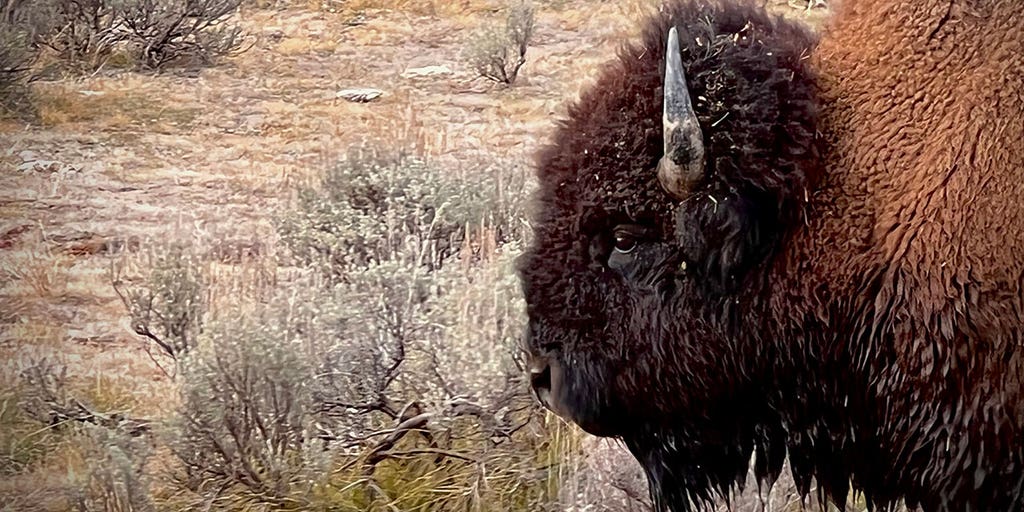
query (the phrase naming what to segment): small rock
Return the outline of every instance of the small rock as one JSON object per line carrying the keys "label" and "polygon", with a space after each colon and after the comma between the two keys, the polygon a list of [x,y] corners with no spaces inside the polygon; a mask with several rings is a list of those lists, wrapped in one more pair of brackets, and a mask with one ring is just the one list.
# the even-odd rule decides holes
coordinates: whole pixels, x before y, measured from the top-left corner
{"label": "small rock", "polygon": [[79,344],[100,345],[106,345],[117,341],[117,337],[114,333],[104,332],[97,328],[92,326],[86,326],[86,328],[71,328],[67,329],[68,341]]}
{"label": "small rock", "polygon": [[22,160],[24,162],[38,160],[39,156],[36,152],[29,150],[25,150],[18,153],[18,155]]}
{"label": "small rock", "polygon": [[452,70],[445,66],[441,65],[432,65],[434,66],[429,66],[406,69],[401,75],[401,77],[409,79],[410,78],[417,78],[439,76],[452,74]]}
{"label": "small rock", "polygon": [[371,88],[354,88],[342,90],[336,93],[336,98],[344,99],[349,101],[363,103],[372,101],[377,99],[383,95],[383,91]]}
{"label": "small rock", "polygon": [[493,97],[483,94],[464,94],[451,96],[449,103],[454,106],[471,110],[477,111],[496,106],[498,102]]}
{"label": "small rock", "polygon": [[275,26],[271,27],[265,27],[264,30],[265,37],[272,42],[279,42],[284,39],[285,35],[284,30],[280,27]]}

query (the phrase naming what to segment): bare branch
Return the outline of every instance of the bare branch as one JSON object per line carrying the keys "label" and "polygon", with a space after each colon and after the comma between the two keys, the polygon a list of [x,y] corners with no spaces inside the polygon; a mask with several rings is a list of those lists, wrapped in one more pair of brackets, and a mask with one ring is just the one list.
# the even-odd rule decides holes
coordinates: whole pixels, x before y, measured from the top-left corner
{"label": "bare branch", "polygon": [[431,454],[468,461],[468,462],[479,463],[479,460],[469,456],[448,450],[444,450],[432,448],[423,448],[419,449],[413,449],[397,452],[388,452],[382,455],[386,457],[400,458],[406,456],[425,454]]}
{"label": "bare branch", "polygon": [[394,445],[406,435],[412,431],[423,428],[434,415],[433,413],[423,413],[405,420],[395,427],[392,432],[379,442],[367,453],[365,465],[369,473],[373,472],[373,466],[388,457],[386,451],[391,449]]}

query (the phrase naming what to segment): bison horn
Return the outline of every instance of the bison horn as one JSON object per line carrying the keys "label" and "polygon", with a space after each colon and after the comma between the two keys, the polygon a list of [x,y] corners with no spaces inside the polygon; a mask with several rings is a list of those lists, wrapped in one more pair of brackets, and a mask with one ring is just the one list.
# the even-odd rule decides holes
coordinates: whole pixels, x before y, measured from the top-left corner
{"label": "bison horn", "polygon": [[677,199],[685,199],[689,192],[704,175],[704,164],[705,158],[702,133],[696,116],[693,109],[682,65],[678,37],[676,27],[671,27],[668,37],[664,83],[663,126],[664,154],[659,163],[657,173],[660,184],[668,193]]}

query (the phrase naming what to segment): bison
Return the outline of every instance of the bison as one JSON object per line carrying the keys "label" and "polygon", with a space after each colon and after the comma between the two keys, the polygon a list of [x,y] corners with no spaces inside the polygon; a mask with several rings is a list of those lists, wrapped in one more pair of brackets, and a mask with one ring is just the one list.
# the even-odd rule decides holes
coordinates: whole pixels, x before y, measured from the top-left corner
{"label": "bison", "polygon": [[822,498],[842,506],[852,486],[875,508],[888,509],[900,500],[926,511],[1024,511],[1024,15],[1017,0],[847,0],[820,37],[745,2],[672,1],[646,23],[640,42],[625,46],[557,125],[551,143],[539,153],[531,245],[518,262],[529,317],[525,343],[533,386],[544,405],[593,434],[621,439],[644,468],[658,510],[703,509],[741,484],[751,463],[760,483],[772,484],[788,459],[799,490],[807,497],[814,477]]}

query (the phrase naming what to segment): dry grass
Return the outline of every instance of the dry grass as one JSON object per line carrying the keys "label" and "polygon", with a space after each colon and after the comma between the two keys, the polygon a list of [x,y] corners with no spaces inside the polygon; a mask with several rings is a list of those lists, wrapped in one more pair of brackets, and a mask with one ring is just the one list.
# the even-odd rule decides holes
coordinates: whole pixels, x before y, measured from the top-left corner
{"label": "dry grass", "polygon": [[21,317],[18,321],[7,326],[3,331],[3,340],[7,343],[28,347],[50,349],[59,349],[62,343],[67,339],[67,327],[62,325],[56,325],[52,323],[25,317]]}
{"label": "dry grass", "polygon": [[0,263],[0,270],[8,284],[5,288],[6,293],[24,298],[39,299],[49,301],[59,301],[66,295],[69,276],[69,269],[74,262],[74,258],[65,254],[57,253],[45,246],[11,254]]}
{"label": "dry grass", "polygon": [[495,2],[486,0],[453,0],[449,1],[443,0],[352,0],[346,3],[345,7],[354,11],[371,10],[382,10],[399,11],[416,15],[427,16],[448,17],[476,13],[495,8]]}
{"label": "dry grass", "polygon": [[36,101],[40,125],[51,127],[68,124],[81,126],[100,127],[110,130],[136,130],[143,129],[156,132],[173,132],[188,128],[200,113],[197,107],[177,106],[164,103],[161,98],[147,95],[145,91],[134,88],[133,79],[120,87],[99,81],[91,85],[97,88],[89,89],[77,87],[73,84],[49,84],[37,86]]}

